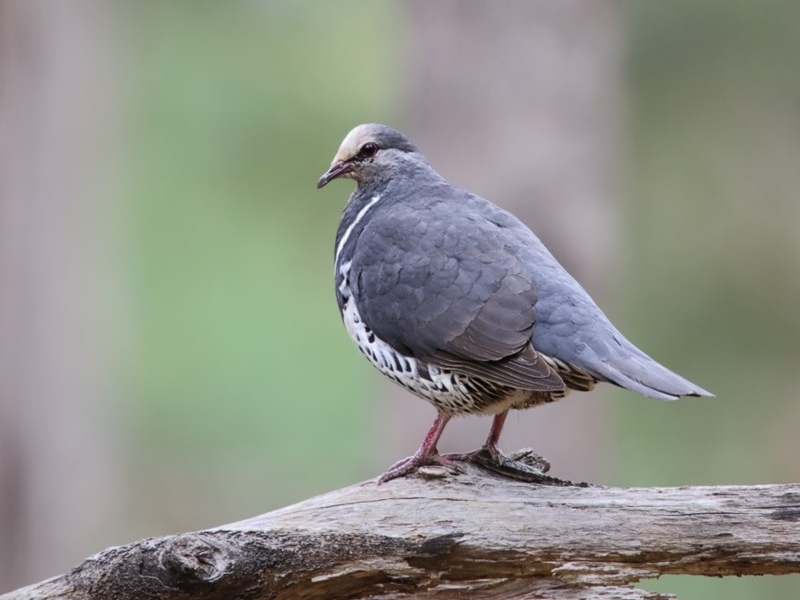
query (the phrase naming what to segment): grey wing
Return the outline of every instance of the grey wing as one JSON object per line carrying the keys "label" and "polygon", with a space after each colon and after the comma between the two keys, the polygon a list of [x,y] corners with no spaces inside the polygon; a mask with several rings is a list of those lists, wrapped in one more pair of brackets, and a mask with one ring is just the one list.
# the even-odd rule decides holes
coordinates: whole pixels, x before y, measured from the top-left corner
{"label": "grey wing", "polygon": [[403,206],[395,207],[374,218],[359,236],[357,258],[351,265],[351,285],[361,317],[377,336],[401,352],[424,360],[436,366],[517,388],[544,391],[562,390],[563,382],[534,349],[531,340],[535,317],[536,291],[519,260],[513,253],[513,243],[505,243],[492,224],[480,217],[456,214],[448,207],[435,205],[425,210],[424,214]]}

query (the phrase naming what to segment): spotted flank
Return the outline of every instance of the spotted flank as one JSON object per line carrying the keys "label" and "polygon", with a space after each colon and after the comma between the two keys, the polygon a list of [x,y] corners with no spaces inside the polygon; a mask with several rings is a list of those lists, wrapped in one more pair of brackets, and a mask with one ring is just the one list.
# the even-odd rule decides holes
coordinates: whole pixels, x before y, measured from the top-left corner
{"label": "spotted flank", "polygon": [[551,392],[554,398],[562,398],[568,394],[570,390],[583,391],[589,391],[593,389],[598,382],[596,378],[572,365],[557,358],[541,354],[545,360],[558,374],[564,382],[566,389],[562,391]]}
{"label": "spotted flank", "polygon": [[564,392],[540,392],[516,389],[434,366],[402,354],[377,337],[362,319],[352,295],[349,278],[351,265],[349,261],[339,266],[337,276],[339,282],[338,289],[342,299],[342,316],[347,332],[370,363],[384,375],[412,393],[428,401],[444,414],[497,414],[513,408],[520,409],[551,401],[562,396]]}

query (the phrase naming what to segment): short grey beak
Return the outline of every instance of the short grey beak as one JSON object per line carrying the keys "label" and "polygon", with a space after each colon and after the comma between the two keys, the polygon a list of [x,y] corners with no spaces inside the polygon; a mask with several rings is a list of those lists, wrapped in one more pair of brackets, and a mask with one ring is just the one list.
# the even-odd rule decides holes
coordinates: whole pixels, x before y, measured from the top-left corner
{"label": "short grey beak", "polygon": [[351,163],[344,161],[339,161],[341,162],[334,163],[327,172],[322,175],[317,182],[317,190],[328,184],[329,182],[347,172],[351,169]]}

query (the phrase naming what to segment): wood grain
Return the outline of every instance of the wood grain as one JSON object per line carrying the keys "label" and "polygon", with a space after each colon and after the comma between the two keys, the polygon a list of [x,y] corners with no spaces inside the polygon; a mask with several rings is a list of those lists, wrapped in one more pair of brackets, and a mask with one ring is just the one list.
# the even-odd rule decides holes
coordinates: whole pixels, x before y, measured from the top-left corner
{"label": "wood grain", "polygon": [[337,490],[261,516],[207,530],[144,540],[103,551],[62,576],[0,596],[0,600],[134,598],[241,598],[316,599],[345,597],[408,598],[424,592],[426,598],[528,598],[668,598],[663,595],[627,587],[641,580],[672,573],[710,576],[800,573],[800,484],[777,485],[656,488],[561,487],[530,484],[496,476],[470,465],[464,474],[456,475],[436,469],[378,486],[374,480]]}

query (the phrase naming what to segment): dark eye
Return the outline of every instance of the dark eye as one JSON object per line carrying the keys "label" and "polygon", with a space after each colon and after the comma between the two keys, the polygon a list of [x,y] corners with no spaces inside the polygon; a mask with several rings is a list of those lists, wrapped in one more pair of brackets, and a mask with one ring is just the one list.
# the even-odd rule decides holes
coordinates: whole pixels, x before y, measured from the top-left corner
{"label": "dark eye", "polygon": [[363,145],[360,149],[358,153],[358,158],[363,159],[370,158],[376,154],[379,148],[375,143],[369,142]]}

